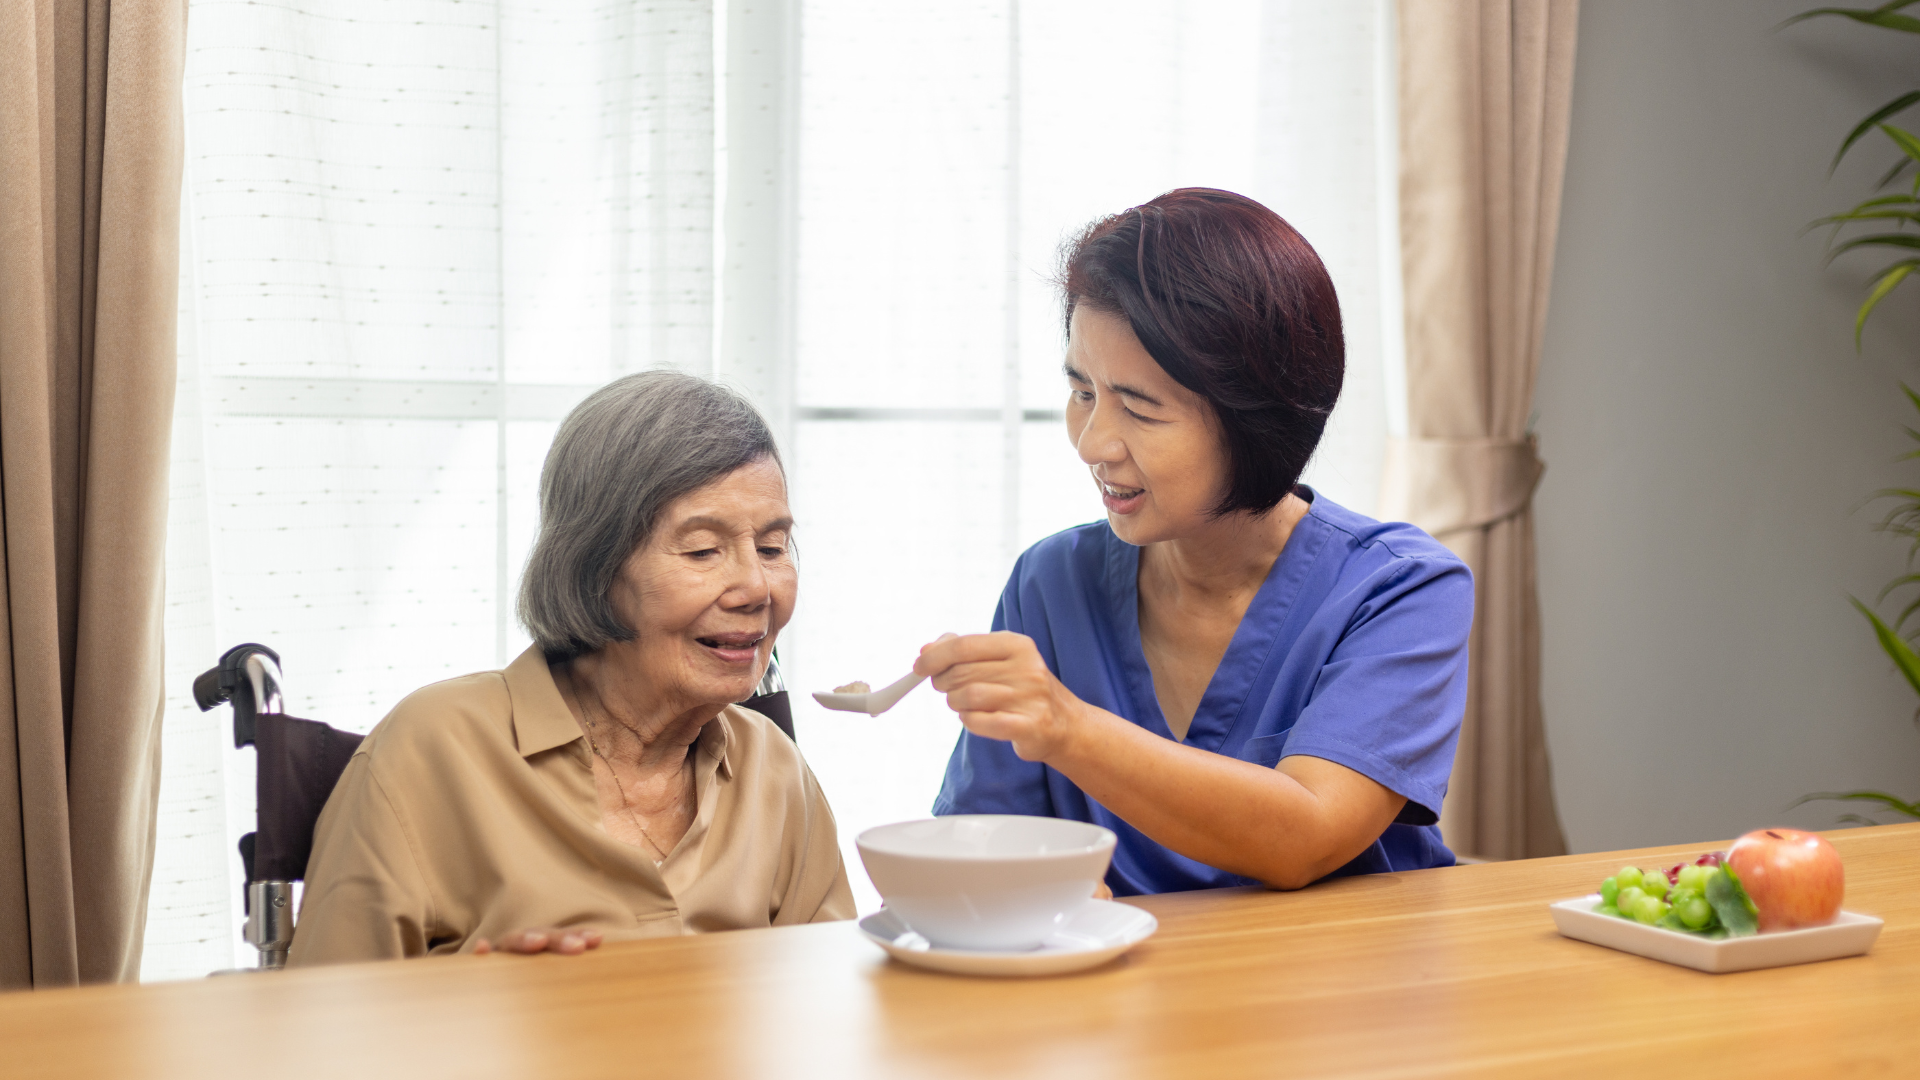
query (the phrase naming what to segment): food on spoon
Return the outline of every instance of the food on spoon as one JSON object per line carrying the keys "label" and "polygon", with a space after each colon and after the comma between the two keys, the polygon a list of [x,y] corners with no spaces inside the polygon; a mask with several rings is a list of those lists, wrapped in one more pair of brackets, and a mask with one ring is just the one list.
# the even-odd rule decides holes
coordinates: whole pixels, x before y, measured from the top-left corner
{"label": "food on spoon", "polygon": [[1785,930],[1830,924],[1840,911],[1844,890],[1844,870],[1838,854],[1825,839],[1811,832],[1784,828],[1753,831],[1741,837],[1728,851],[1727,863],[1737,874],[1757,910],[1758,929],[1762,931]]}
{"label": "food on spoon", "polygon": [[1675,931],[1717,938],[1752,935],[1758,928],[1754,901],[1747,896],[1737,869],[1725,863],[1724,853],[1714,852],[1664,870],[1626,866],[1600,884],[1600,902],[1594,911]]}
{"label": "food on spoon", "polygon": [[854,681],[835,688],[833,692],[838,693],[868,693],[872,691],[869,684],[863,681]]}

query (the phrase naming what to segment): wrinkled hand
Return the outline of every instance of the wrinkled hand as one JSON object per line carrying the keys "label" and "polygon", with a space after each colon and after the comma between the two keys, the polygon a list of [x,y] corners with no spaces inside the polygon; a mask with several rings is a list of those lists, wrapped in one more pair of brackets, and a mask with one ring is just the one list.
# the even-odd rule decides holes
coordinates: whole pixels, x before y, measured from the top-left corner
{"label": "wrinkled hand", "polygon": [[1031,637],[1004,631],[980,635],[945,636],[923,648],[913,670],[932,677],[933,688],[946,694],[948,703],[968,730],[980,736],[1011,742],[1018,757],[1028,761],[1047,761],[1061,753],[1080,727],[1086,707],[1058,681],[1047,667]]}
{"label": "wrinkled hand", "polygon": [[497,945],[485,938],[477,939],[473,951],[475,955],[485,955],[495,951],[528,955],[544,952],[552,952],[564,955],[576,955],[598,947],[603,941],[602,932],[591,929],[565,929],[549,927],[523,930],[503,935]]}

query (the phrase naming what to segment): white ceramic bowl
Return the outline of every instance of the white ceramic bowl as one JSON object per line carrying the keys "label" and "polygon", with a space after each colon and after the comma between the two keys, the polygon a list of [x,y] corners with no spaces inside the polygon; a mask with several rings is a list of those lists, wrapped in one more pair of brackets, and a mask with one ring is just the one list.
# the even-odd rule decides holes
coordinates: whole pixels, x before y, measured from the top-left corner
{"label": "white ceramic bowl", "polygon": [[1007,951],[1038,948],[1072,910],[1089,900],[1108,866],[1117,839],[1110,829],[1063,819],[1009,815],[960,815],[880,826],[861,833],[855,840],[863,862],[888,909],[909,927],[939,947]]}

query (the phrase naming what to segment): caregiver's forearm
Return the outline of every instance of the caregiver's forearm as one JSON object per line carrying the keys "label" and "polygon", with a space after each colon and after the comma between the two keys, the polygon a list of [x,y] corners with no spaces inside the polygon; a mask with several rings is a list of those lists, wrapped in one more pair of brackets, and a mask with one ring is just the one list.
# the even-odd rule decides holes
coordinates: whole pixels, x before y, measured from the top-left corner
{"label": "caregiver's forearm", "polygon": [[[1351,861],[1389,825],[1403,801],[1356,774],[1352,775],[1373,792],[1317,791],[1289,773],[1169,741],[1104,710],[1084,704],[1074,734],[1045,760],[1090,796],[1160,844],[1197,861],[1283,889],[1301,888]],[[1343,767],[1319,762],[1323,776]]]}

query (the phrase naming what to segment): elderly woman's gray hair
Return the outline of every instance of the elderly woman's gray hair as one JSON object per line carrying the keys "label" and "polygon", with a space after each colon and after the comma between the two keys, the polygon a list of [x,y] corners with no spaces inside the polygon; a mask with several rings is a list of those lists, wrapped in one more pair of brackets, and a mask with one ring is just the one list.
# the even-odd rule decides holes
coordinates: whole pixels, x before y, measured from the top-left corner
{"label": "elderly woman's gray hair", "polygon": [[725,387],[682,373],[658,370],[622,377],[597,390],[577,406],[560,427],[545,461],[540,484],[541,521],[518,596],[519,620],[550,659],[583,655],[635,635],[614,612],[609,592],[627,557],[647,539],[667,504],[763,457],[779,463],[778,451],[764,419],[746,399]]}

